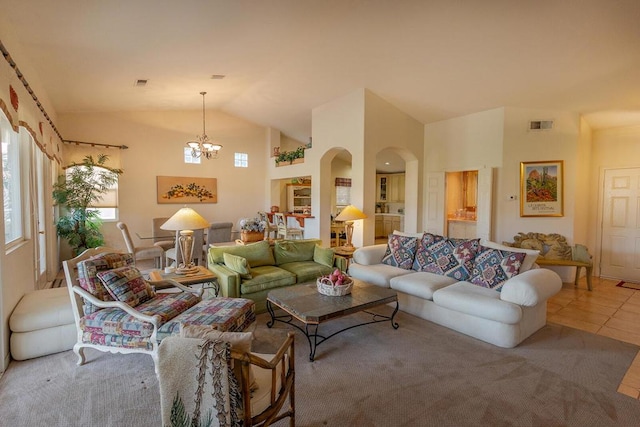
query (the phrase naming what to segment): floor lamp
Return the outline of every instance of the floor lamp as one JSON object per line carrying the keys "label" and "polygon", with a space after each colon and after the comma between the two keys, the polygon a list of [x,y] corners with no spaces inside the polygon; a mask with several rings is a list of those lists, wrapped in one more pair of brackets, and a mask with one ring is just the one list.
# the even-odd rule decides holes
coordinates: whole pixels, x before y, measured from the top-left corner
{"label": "floor lamp", "polygon": [[365,214],[353,205],[349,205],[345,207],[335,219],[335,221],[345,221],[345,231],[347,239],[346,244],[341,248],[346,251],[351,251],[355,250],[352,241],[354,226],[353,224],[354,220],[358,220],[367,218],[366,214]]}
{"label": "floor lamp", "polygon": [[204,229],[209,227],[209,222],[207,221],[193,209],[187,207],[183,207],[164,223],[160,228],[164,230],[179,231],[178,242],[182,258],[181,262],[175,272],[179,274],[190,274],[198,271],[198,267],[193,264],[192,258],[194,242],[193,237],[194,230]]}

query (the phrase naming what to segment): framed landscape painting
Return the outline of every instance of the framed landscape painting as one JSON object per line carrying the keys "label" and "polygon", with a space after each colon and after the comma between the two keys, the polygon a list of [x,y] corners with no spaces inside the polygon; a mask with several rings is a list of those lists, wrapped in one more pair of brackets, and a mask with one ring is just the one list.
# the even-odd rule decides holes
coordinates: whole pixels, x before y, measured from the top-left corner
{"label": "framed landscape painting", "polygon": [[217,178],[184,177],[157,176],[157,203],[162,204],[217,203]]}
{"label": "framed landscape painting", "polygon": [[521,162],[520,175],[520,217],[544,217],[546,216],[555,217],[563,216],[563,161],[557,160],[555,161],[527,162]]}

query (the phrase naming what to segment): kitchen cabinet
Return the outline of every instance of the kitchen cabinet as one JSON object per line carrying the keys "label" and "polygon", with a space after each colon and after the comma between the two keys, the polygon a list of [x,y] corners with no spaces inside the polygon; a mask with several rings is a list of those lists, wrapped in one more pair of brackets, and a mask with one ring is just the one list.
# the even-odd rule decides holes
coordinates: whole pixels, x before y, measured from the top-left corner
{"label": "kitchen cabinet", "polygon": [[394,229],[395,230],[403,231],[403,217],[400,215],[380,214],[376,214],[375,218],[376,220],[375,227],[375,231],[376,237],[384,238],[393,233]]}
{"label": "kitchen cabinet", "polygon": [[376,180],[377,184],[376,189],[376,201],[381,202],[400,203],[404,202],[405,184],[405,173],[398,173],[396,174],[376,174]]}
{"label": "kitchen cabinet", "polygon": [[477,237],[476,226],[476,221],[454,220],[448,220],[448,237],[453,238],[472,239]]}
{"label": "kitchen cabinet", "polygon": [[381,215],[376,215],[375,218],[375,236],[376,238],[386,236],[384,235],[383,216]]}
{"label": "kitchen cabinet", "polygon": [[287,190],[288,198],[287,207],[288,205],[287,211],[297,214],[302,214],[304,213],[311,214],[311,185],[296,185],[288,184]]}

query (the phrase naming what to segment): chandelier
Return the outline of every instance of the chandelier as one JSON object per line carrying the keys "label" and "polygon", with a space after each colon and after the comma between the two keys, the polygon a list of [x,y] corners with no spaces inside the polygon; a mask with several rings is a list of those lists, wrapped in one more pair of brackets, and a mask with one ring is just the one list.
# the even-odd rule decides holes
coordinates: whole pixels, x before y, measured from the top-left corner
{"label": "chandelier", "polygon": [[217,159],[219,150],[222,148],[222,145],[217,143],[212,142],[206,133],[205,122],[205,96],[207,92],[200,92],[203,98],[202,102],[203,104],[203,131],[202,135],[196,136],[197,140],[187,142],[187,146],[191,148],[191,153],[192,157],[197,158],[203,156],[207,159]]}

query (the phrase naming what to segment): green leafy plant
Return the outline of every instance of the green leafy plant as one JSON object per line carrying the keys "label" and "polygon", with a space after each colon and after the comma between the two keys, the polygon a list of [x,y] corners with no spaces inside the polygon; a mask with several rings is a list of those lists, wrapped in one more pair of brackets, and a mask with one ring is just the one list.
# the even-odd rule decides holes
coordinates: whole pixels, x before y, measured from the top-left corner
{"label": "green leafy plant", "polygon": [[290,164],[296,159],[300,158],[304,158],[305,146],[299,146],[296,150],[279,152],[279,153],[275,160],[276,164],[283,162],[289,162]]}
{"label": "green leafy plant", "polygon": [[74,163],[70,165],[70,173],[59,176],[59,182],[54,185],[53,196],[54,201],[61,206],[60,216],[56,224],[57,236],[67,240],[75,255],[87,249],[99,246],[105,242],[100,229],[102,223],[97,210],[91,209],[109,190],[117,181],[119,175],[123,173],[123,169],[116,169],[105,166],[108,156],[100,153],[95,160],[92,156],[86,156],[81,163]]}

